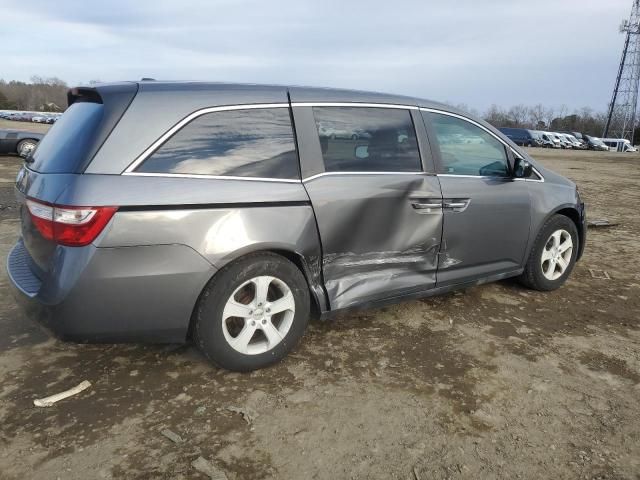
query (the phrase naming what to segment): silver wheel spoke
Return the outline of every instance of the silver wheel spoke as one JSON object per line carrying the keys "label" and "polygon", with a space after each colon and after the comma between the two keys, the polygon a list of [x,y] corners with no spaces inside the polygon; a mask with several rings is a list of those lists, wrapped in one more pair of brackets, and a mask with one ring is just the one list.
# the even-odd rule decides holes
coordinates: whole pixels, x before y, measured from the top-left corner
{"label": "silver wheel spoke", "polygon": [[250,342],[254,335],[256,330],[256,326],[252,326],[246,321],[245,325],[241,331],[236,337],[232,339],[231,343],[233,348],[243,353],[248,353],[249,342]]}
{"label": "silver wheel spoke", "polygon": [[274,315],[281,312],[289,310],[295,310],[295,301],[293,295],[289,292],[288,294],[281,298],[275,301],[271,302],[269,306],[270,314]]}
{"label": "silver wheel spoke", "polygon": [[278,330],[273,324],[269,318],[266,323],[267,324],[261,325],[261,327],[268,341],[269,347],[270,348],[278,344],[282,340],[282,336]]}
{"label": "silver wheel spoke", "polygon": [[570,237],[567,239],[559,245],[558,249],[561,254],[571,248],[573,247],[571,239]]}
{"label": "silver wheel spoke", "polygon": [[251,312],[252,310],[250,305],[241,304],[232,299],[230,299],[227,303],[224,309],[223,318],[226,319],[230,317],[234,317],[247,318],[251,316]]}
{"label": "silver wheel spoke", "polygon": [[561,256],[558,259],[557,263],[560,267],[561,271],[560,273],[564,273],[568,265],[568,264],[565,259]]}
{"label": "silver wheel spoke", "polygon": [[560,245],[561,241],[561,231],[557,231],[552,234],[553,244],[554,247],[558,247]]}
{"label": "silver wheel spoke", "polygon": [[542,262],[549,260],[552,258],[553,258],[553,254],[551,250],[548,250],[544,249],[542,253]]}
{"label": "silver wheel spoke", "polygon": [[258,303],[264,305],[267,301],[267,295],[269,286],[273,280],[273,277],[267,276],[261,276],[254,279],[253,282],[255,286],[255,297],[254,301]]}

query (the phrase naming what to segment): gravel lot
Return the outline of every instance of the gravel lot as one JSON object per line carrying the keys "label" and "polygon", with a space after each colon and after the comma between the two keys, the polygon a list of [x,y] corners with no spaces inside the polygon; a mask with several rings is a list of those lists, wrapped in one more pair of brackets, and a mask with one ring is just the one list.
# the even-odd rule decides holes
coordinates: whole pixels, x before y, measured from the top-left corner
{"label": "gravel lot", "polygon": [[[446,478],[640,478],[640,222],[640,155],[537,150],[533,156],[579,183],[591,219],[605,218],[620,225],[590,230],[586,252],[567,285],[553,293],[531,292],[509,280],[448,295],[345,316],[330,322],[313,324],[297,350],[278,366],[249,374],[228,373],[209,366],[193,347],[66,344],[51,338],[24,317],[11,298],[3,260],[0,280],[0,479],[172,478],[207,478],[195,470],[191,462],[201,456],[232,479],[250,478],[313,479],[371,478],[427,479]],[[20,229],[11,188],[19,163],[16,157],[0,157],[0,255],[5,258]],[[50,408],[34,408],[33,399],[68,389],[86,379],[93,383],[89,389]],[[167,428],[183,439],[177,443],[160,433]]]}

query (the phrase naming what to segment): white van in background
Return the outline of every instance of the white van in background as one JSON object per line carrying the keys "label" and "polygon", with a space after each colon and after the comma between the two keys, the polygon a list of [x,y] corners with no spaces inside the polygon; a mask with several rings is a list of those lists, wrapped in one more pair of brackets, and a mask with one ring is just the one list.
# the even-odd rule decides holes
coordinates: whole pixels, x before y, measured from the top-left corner
{"label": "white van in background", "polygon": [[562,145],[560,139],[556,136],[550,132],[541,132],[543,141],[547,142],[551,142],[552,148],[562,148]]}
{"label": "white van in background", "polygon": [[604,138],[601,139],[604,144],[608,146],[610,151],[625,152],[637,152],[638,150],[633,146],[631,144],[629,140],[625,139]]}

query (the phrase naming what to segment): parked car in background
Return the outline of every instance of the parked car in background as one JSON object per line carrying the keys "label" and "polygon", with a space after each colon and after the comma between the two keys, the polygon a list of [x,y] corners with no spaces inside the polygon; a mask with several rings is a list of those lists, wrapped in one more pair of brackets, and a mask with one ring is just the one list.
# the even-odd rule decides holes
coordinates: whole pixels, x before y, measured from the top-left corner
{"label": "parked car in background", "polygon": [[544,147],[544,141],[542,138],[542,132],[535,130],[529,130],[534,139],[536,143],[536,146],[540,147]]}
{"label": "parked car in background", "polygon": [[561,145],[560,139],[550,132],[541,132],[541,135],[544,142],[544,146],[548,148],[562,148],[562,143]]}
{"label": "parked car in background", "polygon": [[536,139],[538,142],[540,147],[545,148],[554,148],[554,142],[549,139],[548,137],[544,135],[544,132],[536,130],[532,130],[532,134]]}
{"label": "parked car in background", "polygon": [[[559,288],[568,278],[586,243],[585,206],[574,183],[538,163],[493,126],[445,105],[415,98],[357,91],[298,87],[142,81],[73,89],[69,94],[70,109],[52,128],[17,176],[16,192],[22,213],[22,236],[9,254],[7,272],[19,300],[59,335],[76,340],[186,342],[192,334],[196,344],[216,365],[241,372],[267,366],[284,357],[302,337],[313,309],[323,319],[341,312],[438,294],[508,277],[518,277],[526,287],[546,291]],[[335,138],[335,132],[367,132],[356,137]]]}
{"label": "parked car in background", "polygon": [[36,115],[34,113],[26,112],[19,112],[12,116],[12,120],[19,121],[27,122],[31,122],[33,117]]}
{"label": "parked car in background", "polygon": [[568,140],[565,136],[557,132],[550,132],[557,138],[558,138],[561,144],[561,148],[566,149],[571,149],[574,147],[573,146],[572,142]]}
{"label": "parked car in background", "polygon": [[24,158],[28,157],[35,149],[39,142],[44,136],[43,134],[18,130],[8,130],[2,129],[0,132],[0,154],[17,154]]}
{"label": "parked car in background", "polygon": [[556,133],[556,134],[561,140],[565,145],[565,148],[570,149],[577,149],[581,148],[581,143],[574,138],[576,137],[573,137],[567,134],[561,133]]}
{"label": "parked car in background", "polygon": [[587,148],[587,144],[586,140],[581,132],[561,132],[567,134],[568,134],[572,136],[578,140],[583,146],[585,148]]}
{"label": "parked car in background", "polygon": [[574,150],[575,149],[579,149],[583,150],[587,148],[586,143],[585,143],[577,138],[572,134],[564,134],[567,139],[572,142]]}
{"label": "parked car in background", "polygon": [[36,115],[31,118],[31,120],[32,122],[37,123],[47,123],[47,121],[48,117],[44,116]]}
{"label": "parked car in background", "polygon": [[603,138],[602,142],[609,147],[609,151],[622,152],[637,152],[638,150],[631,144],[629,140],[625,139]]}
{"label": "parked car in background", "polygon": [[584,140],[587,142],[587,148],[591,150],[600,151],[609,151],[609,148],[600,138],[592,136],[587,135],[583,135]]}
{"label": "parked car in background", "polygon": [[526,146],[530,147],[534,146],[538,146],[538,142],[535,137],[530,130],[521,128],[512,128],[502,127],[498,129],[503,133],[509,138],[516,144],[520,146]]}

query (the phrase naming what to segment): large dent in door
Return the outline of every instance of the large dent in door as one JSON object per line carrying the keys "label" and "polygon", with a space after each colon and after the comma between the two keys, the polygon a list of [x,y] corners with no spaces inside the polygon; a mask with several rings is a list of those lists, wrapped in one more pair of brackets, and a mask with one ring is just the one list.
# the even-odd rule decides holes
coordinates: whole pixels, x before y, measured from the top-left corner
{"label": "large dent in door", "polygon": [[369,252],[361,254],[350,252],[326,255],[323,260],[323,267],[326,278],[335,279],[326,281],[325,285],[333,308],[343,308],[372,299],[384,296],[392,296],[397,293],[423,289],[426,279],[435,281],[435,272],[437,264],[437,256],[439,248],[439,238],[431,238],[426,245],[402,251],[389,251]]}

